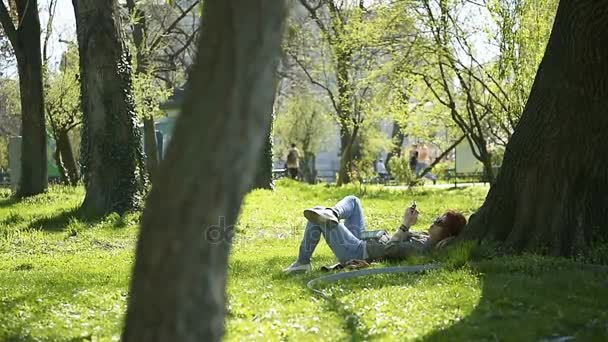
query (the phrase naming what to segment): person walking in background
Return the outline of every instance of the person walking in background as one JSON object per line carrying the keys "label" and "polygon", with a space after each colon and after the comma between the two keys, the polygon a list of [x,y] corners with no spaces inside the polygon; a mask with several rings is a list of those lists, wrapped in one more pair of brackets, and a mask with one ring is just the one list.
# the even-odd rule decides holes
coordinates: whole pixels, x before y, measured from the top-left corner
{"label": "person walking in background", "polygon": [[417,170],[418,160],[419,153],[417,149],[417,145],[413,145],[410,153],[409,166],[411,171],[415,174]]}
{"label": "person walking in background", "polygon": [[378,179],[381,183],[385,183],[388,179],[389,175],[383,160],[379,158],[376,163],[375,166],[375,170],[377,174],[378,178]]}
{"label": "person walking in background", "polygon": [[297,145],[292,143],[287,155],[287,166],[289,177],[293,179],[297,179],[299,172],[299,160],[300,156],[299,151],[296,146]]}

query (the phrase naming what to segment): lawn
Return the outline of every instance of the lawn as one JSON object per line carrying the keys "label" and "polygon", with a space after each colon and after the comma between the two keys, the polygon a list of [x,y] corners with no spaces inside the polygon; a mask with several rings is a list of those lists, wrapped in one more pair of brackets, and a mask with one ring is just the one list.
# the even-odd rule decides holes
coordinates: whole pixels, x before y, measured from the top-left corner
{"label": "lawn", "polygon": [[[325,300],[313,294],[306,286],[307,281],[323,274],[318,267],[335,261],[323,242],[314,258],[314,273],[287,277],[280,270],[295,259],[304,224],[302,209],[318,204],[330,205],[345,195],[353,193],[362,199],[369,229],[391,228],[398,226],[404,207],[416,199],[421,211],[419,227],[424,228],[443,210],[450,208],[472,213],[483,201],[488,188],[391,190],[385,188],[352,186],[341,188],[323,185],[310,186],[282,180],[275,191],[255,191],[247,196],[238,226],[230,263],[228,296],[227,341],[307,340],[441,340],[556,340],[567,337],[583,341],[608,339],[608,278],[605,274],[587,270],[573,261],[532,256],[494,257],[486,250],[479,254],[476,249],[464,248],[428,259],[407,260],[402,263],[443,261],[447,268],[418,275],[385,275],[362,278],[320,287],[332,300]],[[110,341],[119,339],[125,309],[139,217],[137,213],[124,216],[112,215],[99,222],[83,222],[74,212],[83,197],[83,190],[54,187],[47,194],[19,202],[9,199],[7,190],[0,191],[0,341]]]}

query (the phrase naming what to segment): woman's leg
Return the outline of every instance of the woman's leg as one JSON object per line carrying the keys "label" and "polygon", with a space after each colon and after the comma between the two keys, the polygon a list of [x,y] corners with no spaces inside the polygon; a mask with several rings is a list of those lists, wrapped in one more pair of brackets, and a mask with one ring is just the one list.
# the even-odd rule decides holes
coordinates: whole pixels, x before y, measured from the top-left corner
{"label": "woman's leg", "polygon": [[339,219],[344,219],[344,224],[348,229],[355,237],[359,237],[362,232],[366,230],[366,226],[362,207],[361,202],[358,197],[350,195],[344,198],[335,205],[333,209],[337,212]]}
{"label": "woman's leg", "polygon": [[328,245],[340,262],[343,262],[354,259],[362,259],[364,254],[365,242],[356,237],[352,233],[343,223],[330,227],[326,227],[308,222],[300,248],[297,262],[300,264],[309,264],[313,253],[320,240],[321,233],[323,234]]}

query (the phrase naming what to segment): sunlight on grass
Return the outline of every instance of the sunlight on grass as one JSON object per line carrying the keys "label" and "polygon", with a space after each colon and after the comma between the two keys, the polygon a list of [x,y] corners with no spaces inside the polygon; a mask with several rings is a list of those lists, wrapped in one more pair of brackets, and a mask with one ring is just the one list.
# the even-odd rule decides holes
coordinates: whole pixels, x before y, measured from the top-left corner
{"label": "sunlight on grass", "polygon": [[[608,289],[605,275],[583,270],[573,261],[530,256],[497,258],[466,246],[444,255],[407,260],[402,263],[444,262],[448,268],[417,275],[380,275],[320,286],[332,299],[328,301],[315,296],[305,285],[308,281],[323,274],[318,267],[336,262],[325,243],[320,244],[313,261],[314,269],[311,274],[287,276],[280,271],[295,260],[305,222],[301,210],[314,205],[331,205],[346,195],[356,194],[363,202],[368,229],[393,229],[398,226],[405,207],[415,199],[422,211],[417,229],[424,229],[445,209],[455,209],[470,214],[481,204],[488,188],[393,190],[376,186],[349,186],[340,188],[324,185],[310,186],[286,180],[279,182],[276,192],[257,190],[247,196],[238,224],[229,266],[228,303],[225,339],[232,341],[253,341],[434,340],[539,340],[571,335],[581,340],[604,340],[608,338]],[[6,190],[0,190],[0,341],[114,341],[120,338],[139,219],[138,212],[124,216],[111,215],[101,221],[84,221],[75,212],[83,197],[83,189],[52,187],[49,193],[23,201],[10,199]]]}

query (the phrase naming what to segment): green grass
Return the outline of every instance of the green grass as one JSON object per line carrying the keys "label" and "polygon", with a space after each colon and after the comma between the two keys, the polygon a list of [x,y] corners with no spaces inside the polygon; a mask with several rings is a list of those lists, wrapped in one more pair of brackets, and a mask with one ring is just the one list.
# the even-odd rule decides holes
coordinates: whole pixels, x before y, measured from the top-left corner
{"label": "green grass", "polygon": [[[322,274],[318,269],[321,265],[333,263],[334,259],[326,245],[322,243],[314,258],[315,272],[306,275],[286,276],[280,270],[295,259],[304,224],[301,209],[318,204],[330,205],[347,194],[357,194],[362,200],[369,230],[398,227],[404,207],[416,199],[421,212],[418,228],[423,228],[448,207],[471,214],[483,201],[487,187],[441,190],[420,189],[393,191],[374,186],[337,188],[323,185],[311,186],[282,180],[275,192],[256,191],[247,196],[239,223],[229,269],[227,339],[233,341],[325,340],[332,341],[355,340],[436,340],[440,341],[489,340],[540,340],[569,335],[584,341],[608,339],[608,275],[585,270],[573,261],[532,256],[498,257],[469,263],[470,252],[488,252],[464,246],[446,255],[435,256],[451,266],[444,269],[417,275],[382,275],[346,281],[319,287],[333,299],[328,301],[316,296],[306,288],[306,282]],[[10,199],[6,190],[0,190],[0,341],[44,341],[119,340],[139,219],[137,213],[121,217],[114,215],[98,222],[87,222],[79,218],[75,211],[83,196],[83,190],[55,187],[47,194],[20,202]],[[416,263],[430,261],[419,259],[403,263]]]}

